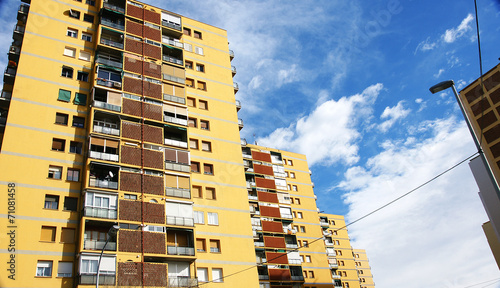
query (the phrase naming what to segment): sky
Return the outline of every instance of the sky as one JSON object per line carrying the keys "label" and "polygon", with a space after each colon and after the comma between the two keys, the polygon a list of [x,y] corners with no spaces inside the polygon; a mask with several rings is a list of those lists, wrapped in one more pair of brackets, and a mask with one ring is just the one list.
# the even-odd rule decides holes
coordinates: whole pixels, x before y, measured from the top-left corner
{"label": "sky", "polygon": [[[232,64],[238,69],[234,79],[240,88],[235,97],[243,103],[239,115],[246,124],[240,135],[250,143],[306,154],[309,163],[320,209],[328,213],[345,215],[347,223],[352,222],[424,183],[475,153],[475,147],[451,90],[432,95],[427,88],[441,81],[453,79],[459,90],[480,76],[474,5],[472,0],[411,1],[383,0],[359,1],[320,0],[286,1],[210,0],[202,1],[174,0],[168,1],[144,0],[142,1],[227,30],[230,49],[236,54]],[[353,247],[367,250],[376,287],[459,287],[500,287],[500,275],[480,225],[488,220],[478,196],[478,189],[466,161],[456,168],[391,205],[349,226]],[[500,40],[500,4],[493,0],[479,0],[478,7],[481,45],[484,73],[498,64]],[[19,0],[0,0],[0,51],[8,51]],[[5,67],[6,55],[0,55],[0,66]]]}

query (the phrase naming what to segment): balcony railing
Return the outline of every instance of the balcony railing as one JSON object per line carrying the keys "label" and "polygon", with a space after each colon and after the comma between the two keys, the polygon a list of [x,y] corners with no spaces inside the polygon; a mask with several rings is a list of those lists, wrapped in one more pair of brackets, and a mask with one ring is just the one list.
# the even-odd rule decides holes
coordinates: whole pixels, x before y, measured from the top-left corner
{"label": "balcony railing", "polygon": [[101,218],[110,219],[117,219],[117,210],[115,209],[104,208],[88,207],[84,207],[84,216]]}
{"label": "balcony railing", "polygon": [[167,94],[163,94],[163,99],[165,100],[174,102],[182,104],[186,104],[186,102],[185,98],[171,95]]}
{"label": "balcony railing", "polygon": [[288,259],[288,263],[294,265],[300,265],[302,264],[302,260],[300,259]]}
{"label": "balcony railing", "polygon": [[5,125],[6,123],[7,118],[5,117],[0,117],[0,124]]}
{"label": "balcony railing", "polygon": [[244,126],[243,120],[242,119],[238,119],[238,124],[240,127]]}
{"label": "balcony railing", "polygon": [[332,274],[332,279],[341,279],[341,276],[336,274]]}
{"label": "balcony railing", "polygon": [[121,110],[121,106],[115,105],[100,101],[94,100],[93,102],[93,106],[95,107],[104,109],[112,111],[120,112]]}
{"label": "balcony railing", "polygon": [[254,246],[259,247],[264,247],[264,242],[254,242]]}
{"label": "balcony railing", "polygon": [[101,85],[107,87],[121,89],[123,83],[114,81],[103,79],[98,78],[97,80],[96,78],[96,84]]}
{"label": "balcony railing", "polygon": [[117,48],[122,49],[124,48],[124,44],[108,39],[101,38],[100,44],[106,45],[108,46]]}
{"label": "balcony railing", "polygon": [[175,163],[169,162],[165,162],[165,169],[167,170],[171,170],[185,172],[190,172],[190,165],[184,164]]}
{"label": "balcony railing", "polygon": [[29,12],[29,8],[30,6],[25,4],[21,4],[19,8],[18,12],[27,13]]}
{"label": "balcony railing", "polygon": [[176,140],[165,138],[164,140],[164,144],[167,145],[178,147],[185,148],[187,148],[188,143],[183,141]]}
{"label": "balcony railing", "polygon": [[94,125],[93,127],[93,131],[97,133],[99,133],[118,136],[120,135],[120,133],[119,129],[107,127],[102,126],[98,125]]}
{"label": "balcony railing", "polygon": [[[84,249],[87,250],[102,250],[104,246],[105,242],[106,241],[92,240],[85,240],[84,243]],[[116,251],[116,242],[108,242],[104,250],[109,251]]]}
{"label": "balcony railing", "polygon": [[185,84],[185,78],[176,77],[171,75],[165,74],[163,74],[163,79],[166,80],[182,84]]}
{"label": "balcony railing", "polygon": [[326,246],[332,246],[335,244],[333,242],[327,241],[326,240],[324,241]]}
{"label": "balcony railing", "polygon": [[296,276],[291,276],[291,280],[294,281],[302,281],[304,280],[304,276],[300,275]]}
{"label": "balcony railing", "polygon": [[162,36],[162,43],[168,44],[168,45],[176,47],[183,48],[183,42],[182,44],[179,40],[165,36]]}
{"label": "balcony railing", "polygon": [[233,74],[236,74],[237,71],[235,66],[231,66],[231,70]]}
{"label": "balcony railing", "polygon": [[21,48],[19,46],[14,45],[10,46],[9,51],[9,53],[10,53],[18,55],[20,52]]}
{"label": "balcony railing", "polygon": [[258,225],[252,225],[252,230],[257,231],[262,231],[262,226]]}
{"label": "balcony railing", "polygon": [[104,3],[103,7],[113,11],[115,11],[120,13],[125,14],[125,8],[122,8],[112,4],[108,3]]}
{"label": "balcony railing", "polygon": [[104,18],[101,18],[101,24],[104,25],[121,30],[123,31],[125,28],[125,26],[124,25],[112,22],[112,20]]}
{"label": "balcony railing", "polygon": [[168,216],[167,214],[166,219],[166,224],[168,225],[187,226],[194,226],[194,218],[183,217],[175,216]]}
{"label": "balcony railing", "polygon": [[281,214],[281,218],[289,219],[293,219],[293,218],[292,214]]}
{"label": "balcony railing", "polygon": [[113,154],[103,153],[105,152],[90,151],[90,158],[98,159],[102,160],[118,162],[119,160],[119,155]]}
{"label": "balcony railing", "polygon": [[118,189],[118,182],[109,181],[109,180],[90,179],[89,184],[89,186],[94,187],[112,189]]}
{"label": "balcony railing", "polygon": [[259,273],[259,280],[269,280],[269,275],[260,275]]}
{"label": "balcony railing", "polygon": [[298,244],[288,244],[287,242],[286,247],[287,248],[298,248]]}
{"label": "balcony railing", "polygon": [[331,269],[337,269],[339,267],[337,263],[329,263],[330,270]]}
{"label": "balcony railing", "polygon": [[120,61],[108,59],[101,57],[97,57],[96,62],[97,63],[98,63],[114,67],[121,69],[123,68],[123,64]]}
{"label": "balcony railing", "polygon": [[166,287],[198,287],[198,279],[196,278],[187,277],[179,276],[176,277],[168,276],[168,286]]}
{"label": "balcony railing", "polygon": [[167,254],[170,255],[177,255],[194,256],[195,254],[195,252],[194,247],[181,247],[171,246],[167,246]]}
{"label": "balcony railing", "polygon": [[164,116],[164,121],[167,122],[182,125],[187,126],[187,121],[186,119],[182,119],[165,115]]}
{"label": "balcony railing", "polygon": [[1,91],[0,96],[0,98],[7,100],[10,100],[12,96],[12,92],[5,91]]}
{"label": "balcony railing", "polygon": [[[114,286],[115,284],[116,276],[114,271],[112,274],[108,272],[109,273],[103,272],[101,269],[99,276],[99,284],[102,285],[107,285]],[[84,285],[95,285],[97,281],[97,276],[95,273],[89,274],[91,273],[82,273],[78,276],[79,280],[79,284]]]}
{"label": "balcony railing", "polygon": [[166,196],[176,197],[189,199],[191,198],[191,194],[189,189],[185,189],[175,188],[166,187]]}
{"label": "balcony railing", "polygon": [[183,65],[183,60],[181,59],[166,55],[163,55],[163,61],[169,62],[172,63],[179,65]]}
{"label": "balcony railing", "polygon": [[268,260],[264,257],[257,257],[256,259],[256,263],[259,264],[266,263],[267,261]]}
{"label": "balcony railing", "polygon": [[163,20],[162,21],[162,25],[179,31],[182,31],[182,27],[179,24],[170,22]]}
{"label": "balcony railing", "polygon": [[323,226],[329,226],[328,222],[324,221],[320,221],[320,225]]}
{"label": "balcony railing", "polygon": [[245,138],[241,138],[240,141],[240,142],[242,146],[246,146],[247,144],[247,140]]}
{"label": "balcony railing", "polygon": [[248,195],[248,199],[251,200],[258,200],[258,196],[250,195]]}
{"label": "balcony railing", "polygon": [[234,82],[233,85],[235,91],[238,91],[239,90],[239,86],[238,83]]}
{"label": "balcony railing", "polygon": [[234,59],[235,55],[233,50],[229,50],[229,54],[232,59],[233,57]]}
{"label": "balcony railing", "polygon": [[20,25],[15,25],[14,32],[21,33],[19,34],[24,34],[25,30],[25,27]]}

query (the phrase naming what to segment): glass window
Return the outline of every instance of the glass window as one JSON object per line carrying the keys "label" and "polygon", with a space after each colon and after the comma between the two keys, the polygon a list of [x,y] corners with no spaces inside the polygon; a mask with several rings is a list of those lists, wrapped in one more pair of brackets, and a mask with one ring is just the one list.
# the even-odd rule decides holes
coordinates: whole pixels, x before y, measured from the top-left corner
{"label": "glass window", "polygon": [[205,188],[206,192],[206,198],[210,200],[216,200],[216,192],[215,188],[209,187],[207,187]]}
{"label": "glass window", "polygon": [[204,212],[202,211],[194,211],[194,222],[197,224],[205,224],[204,217]]}
{"label": "glass window", "polygon": [[208,282],[208,268],[202,268],[198,267],[197,270],[198,281],[201,282]]}
{"label": "glass window", "polygon": [[48,178],[55,179],[61,179],[62,169],[62,167],[58,166],[54,166],[50,165],[49,168],[48,174]]}
{"label": "glass window", "polygon": [[71,91],[60,89],[59,90],[58,100],[66,102],[69,102],[71,98]]}
{"label": "glass window", "polygon": [[73,266],[73,262],[67,262],[59,261],[58,266],[58,270],[57,277],[72,277]]}
{"label": "glass window", "polygon": [[68,67],[64,66],[62,68],[61,76],[64,77],[68,78],[72,78],[73,74],[73,68]]}
{"label": "glass window", "polygon": [[73,117],[73,121],[72,126],[75,127],[80,128],[84,128],[85,123],[85,119],[84,117],[74,116]]}
{"label": "glass window", "polygon": [[83,21],[91,23],[95,22],[94,21],[94,16],[93,16],[89,14],[84,14]]}
{"label": "glass window", "polygon": [[63,152],[65,148],[65,141],[67,141],[63,139],[53,138],[52,146],[52,150],[55,151],[61,151]]}
{"label": "glass window", "polygon": [[212,281],[217,283],[223,282],[223,277],[222,268],[212,268]]}
{"label": "glass window", "polygon": [[74,197],[68,197],[66,196],[64,200],[64,205],[63,210],[70,211],[77,211],[78,203],[78,198]]}
{"label": "glass window", "polygon": [[68,152],[73,153],[80,154],[82,153],[82,149],[83,143],[81,142],[74,141],[70,141],[70,151]]}
{"label": "glass window", "polygon": [[67,36],[75,38],[79,37],[78,36],[78,30],[70,28],[67,28]]}
{"label": "glass window", "polygon": [[74,104],[79,105],[86,105],[87,99],[87,94],[81,93],[76,93],[75,95]]}
{"label": "glass window", "polygon": [[81,170],[77,169],[68,168],[67,175],[67,180],[70,181],[79,181],[79,177],[80,171]]}
{"label": "glass window", "polygon": [[200,128],[204,130],[210,130],[209,127],[209,121],[207,120],[200,120]]}
{"label": "glass window", "polygon": [[78,71],[77,76],[77,80],[85,82],[88,82],[89,73],[88,72]]}
{"label": "glass window", "polygon": [[37,263],[36,272],[36,276],[39,277],[51,277],[52,275],[52,261],[40,261],[40,259]]}
{"label": "glass window", "polygon": [[202,33],[198,31],[195,30],[193,34],[194,38],[201,39],[202,39]]}
{"label": "glass window", "polygon": [[44,208],[47,209],[57,210],[58,208],[59,200],[59,196],[55,195],[45,195],[45,199]]}
{"label": "glass window", "polygon": [[88,52],[84,51],[80,51],[80,54],[79,59],[82,60],[86,61],[90,61],[91,54]]}
{"label": "glass window", "polygon": [[218,218],[218,213],[208,212],[207,213],[207,217],[209,226],[210,225],[219,225]]}
{"label": "glass window", "polygon": [[211,152],[212,150],[211,146],[211,142],[206,141],[202,141],[202,151]]}
{"label": "glass window", "polygon": [[119,82],[121,82],[121,75],[118,73],[103,69],[99,69],[97,77],[105,80],[109,80]]}
{"label": "glass window", "polygon": [[65,47],[64,50],[63,55],[70,57],[73,57],[74,58],[76,54],[76,49],[74,48],[69,47]]}
{"label": "glass window", "polygon": [[[92,34],[88,33],[82,32],[82,40],[89,41],[87,42],[92,42]],[[71,37],[77,37],[75,36],[77,35],[73,36]],[[68,36],[70,36],[69,34]]]}
{"label": "glass window", "polygon": [[71,9],[69,11],[69,16],[72,18],[79,19],[80,17],[80,11],[75,10]]}
{"label": "glass window", "polygon": [[196,71],[203,72],[205,72],[204,65],[202,64],[198,64],[197,62],[196,67]]}
{"label": "glass window", "polygon": [[60,113],[56,113],[56,118],[55,122],[56,124],[67,125],[68,123],[68,115],[66,114]]}

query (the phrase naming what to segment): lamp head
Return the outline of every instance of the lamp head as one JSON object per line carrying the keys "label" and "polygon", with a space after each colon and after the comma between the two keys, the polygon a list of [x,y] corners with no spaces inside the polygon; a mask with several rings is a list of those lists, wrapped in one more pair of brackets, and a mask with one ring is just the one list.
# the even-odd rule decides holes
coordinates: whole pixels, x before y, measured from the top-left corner
{"label": "lamp head", "polygon": [[454,81],[452,80],[448,80],[441,82],[433,86],[429,89],[432,94],[434,94],[441,91],[449,88],[453,86],[454,85]]}

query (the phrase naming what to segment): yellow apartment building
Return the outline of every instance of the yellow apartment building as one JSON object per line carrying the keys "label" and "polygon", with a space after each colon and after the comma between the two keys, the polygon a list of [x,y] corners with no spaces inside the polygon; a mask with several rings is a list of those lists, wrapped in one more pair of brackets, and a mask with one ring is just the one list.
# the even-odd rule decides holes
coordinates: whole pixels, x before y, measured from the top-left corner
{"label": "yellow apartment building", "polygon": [[0,224],[4,232],[0,236],[1,287],[228,287],[297,288],[342,287],[342,279],[332,278],[333,272],[323,227],[320,223],[308,165],[304,155],[251,145],[240,139],[243,122],[236,114],[242,105],[234,98],[239,86],[232,81],[237,69],[230,64],[235,54],[228,48],[227,31],[148,4],[130,0],[23,0],[18,12],[0,99],[0,164],[2,171],[0,186],[5,192],[0,202],[2,209]]}

